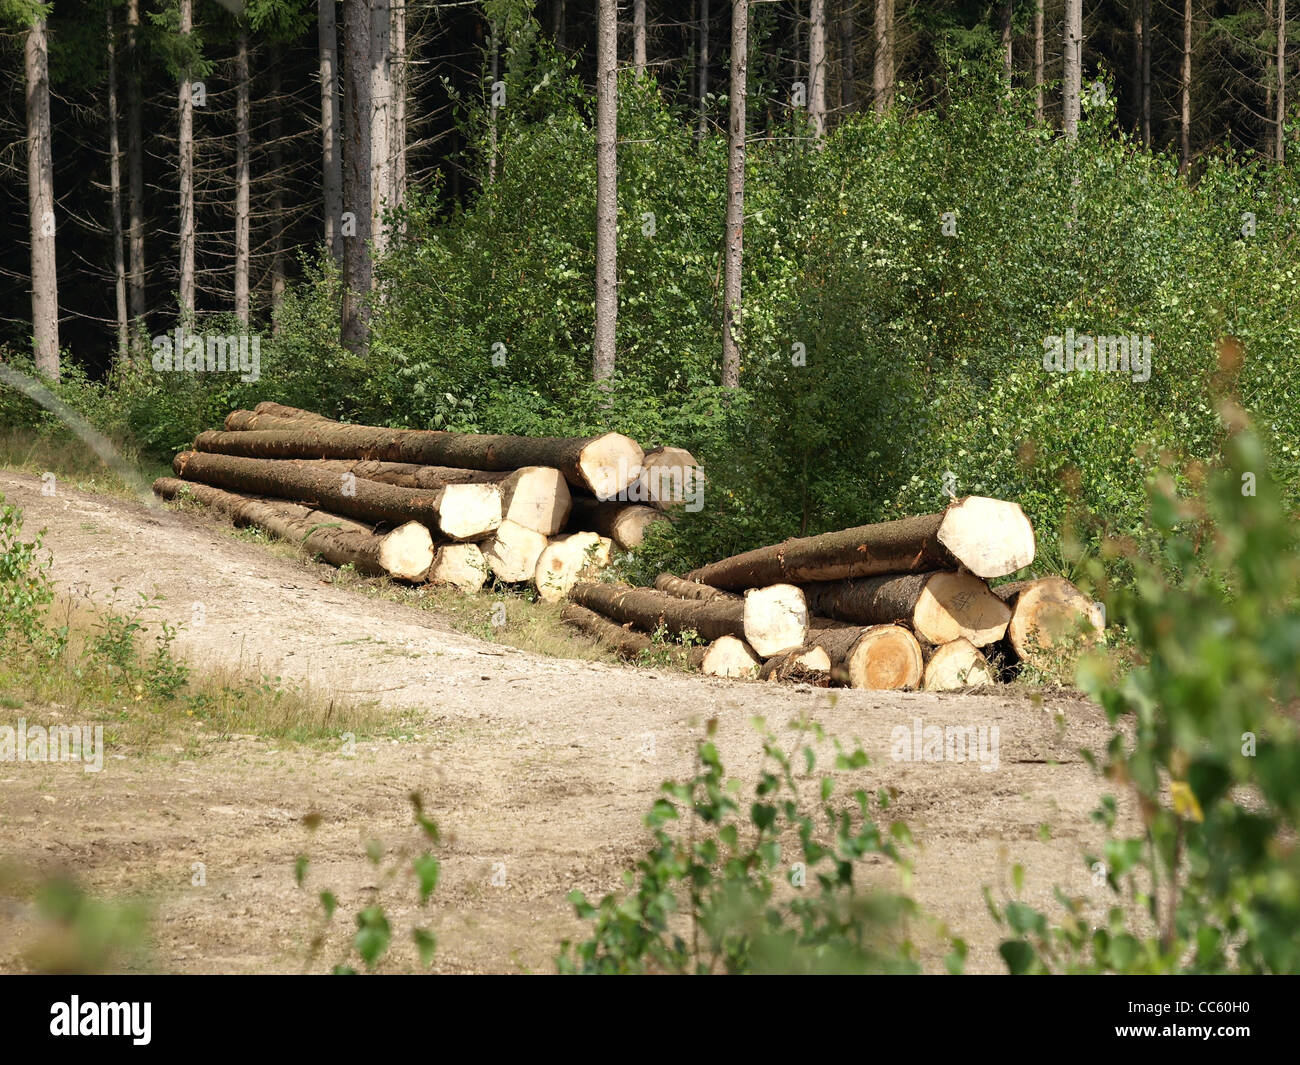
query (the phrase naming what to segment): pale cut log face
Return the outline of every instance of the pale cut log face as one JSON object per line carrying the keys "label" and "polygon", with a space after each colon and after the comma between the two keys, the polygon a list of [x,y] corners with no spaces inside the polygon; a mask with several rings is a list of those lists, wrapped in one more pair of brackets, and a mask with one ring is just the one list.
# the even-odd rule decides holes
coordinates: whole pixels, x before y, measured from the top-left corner
{"label": "pale cut log face", "polygon": [[925,669],[922,686],[925,691],[948,691],[973,686],[996,683],[991,668],[982,653],[966,639],[958,639],[935,649]]}
{"label": "pale cut log face", "polygon": [[744,600],[744,629],[747,641],[761,657],[768,658],[781,652],[798,648],[806,642],[808,614],[805,598],[801,589],[789,584],[778,584],[749,591]]}
{"label": "pale cut log face", "polygon": [[439,510],[439,521],[442,532],[448,537],[455,540],[470,540],[484,537],[499,528],[503,520],[500,488],[495,484],[452,484],[443,489]]}
{"label": "pale cut log face", "polygon": [[1024,653],[1032,652],[1036,643],[1038,649],[1048,649],[1063,641],[1068,641],[1087,635],[1083,623],[1087,620],[1098,635],[1103,631],[1101,609],[1068,581],[1058,576],[1040,579],[1020,593],[1011,621],[1011,640],[1016,649],[1024,648]]}
{"label": "pale cut log face", "polygon": [[1032,525],[1018,504],[986,497],[970,496],[949,507],[939,528],[938,540],[959,563],[976,576],[986,579],[1009,575],[1031,564],[1035,556],[1036,548]]}
{"label": "pale cut log face", "polygon": [[473,594],[481,590],[486,581],[489,569],[479,546],[474,543],[458,543],[444,545],[438,548],[433,564],[426,579],[431,583],[451,585],[466,593]]}
{"label": "pale cut log face", "polygon": [[754,677],[761,664],[761,660],[746,642],[733,636],[723,636],[711,643],[706,651],[700,670],[704,675],[723,677]]}
{"label": "pale cut log face", "polygon": [[502,518],[525,526],[547,536],[555,536],[568,519],[572,504],[571,495],[567,482],[558,470],[548,467],[524,467],[504,480],[502,487],[503,494],[510,498]]}
{"label": "pale cut log face", "polygon": [[1011,611],[978,577],[959,572],[938,572],[931,577],[917,600],[913,615],[913,625],[917,635],[929,643],[940,645],[965,637],[976,647],[987,646],[1003,637],[1011,617]]}
{"label": "pale cut log face", "polygon": [[539,556],[534,576],[534,585],[543,601],[552,602],[563,600],[576,581],[594,579],[609,563],[613,541],[596,533],[580,532],[552,541]]}
{"label": "pale cut log face", "polygon": [[532,530],[508,521],[503,521],[497,530],[496,535],[487,542],[482,552],[492,572],[501,580],[507,582],[520,582],[534,578],[538,561],[547,544],[547,538]]}
{"label": "pale cut log face", "polygon": [[623,496],[640,475],[644,451],[628,437],[615,433],[607,433],[592,440],[583,447],[578,463],[579,469],[597,500],[612,500]]}
{"label": "pale cut log face", "polygon": [[873,626],[856,643],[847,663],[850,686],[870,690],[901,690],[918,686],[922,675],[923,659],[920,645],[912,634],[898,625]]}
{"label": "pale cut log face", "polygon": [[406,580],[418,581],[424,578],[434,560],[434,553],[431,534],[424,525],[414,522],[407,522],[382,538],[378,554],[379,564],[392,576]]}

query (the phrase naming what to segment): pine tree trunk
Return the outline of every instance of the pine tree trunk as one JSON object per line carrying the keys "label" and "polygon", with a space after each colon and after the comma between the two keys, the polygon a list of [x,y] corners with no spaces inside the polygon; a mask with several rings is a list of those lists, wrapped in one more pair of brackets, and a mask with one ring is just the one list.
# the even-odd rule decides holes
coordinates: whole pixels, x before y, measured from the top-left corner
{"label": "pine tree trunk", "polygon": [[1191,142],[1190,138],[1191,120],[1191,105],[1190,101],[1192,62],[1192,0],[1184,0],[1183,25],[1183,46],[1180,85],[1180,172],[1186,174],[1190,167],[1191,157]]}
{"label": "pine tree trunk", "polygon": [[661,573],[656,578],[654,585],[655,589],[680,598],[704,601],[723,600],[735,600],[740,598],[737,594],[690,581],[686,581],[671,574]]}
{"label": "pine tree trunk", "polygon": [[885,115],[892,105],[895,75],[894,62],[894,0],[875,0],[875,11],[873,28],[875,48],[873,72],[873,86],[874,110],[877,115]]}
{"label": "pine tree trunk", "polygon": [[1001,29],[1001,49],[1003,54],[1004,76],[1008,87],[1012,84],[1014,71],[1013,34],[1013,0],[1004,0]]}
{"label": "pine tree trunk", "polygon": [[1142,0],[1142,54],[1141,123],[1143,143],[1149,148],[1152,143],[1151,114],[1151,75],[1152,35],[1153,31],[1151,5],[1151,0]]}
{"label": "pine tree trunk", "polygon": [[698,89],[699,112],[698,116],[697,137],[702,138],[707,134],[707,97],[709,89],[709,65],[710,61],[709,48],[709,23],[710,17],[709,0],[700,0],[699,31],[699,62]]}
{"label": "pine tree trunk", "polygon": [[742,307],[742,277],[747,110],[747,77],[749,0],[732,0],[732,17],[729,150],[723,308],[723,352],[721,381],[722,387],[734,389],[739,386],[741,360],[739,319]]}
{"label": "pine tree trunk", "polygon": [[646,73],[647,62],[646,37],[646,0],[632,0],[633,12],[633,64],[635,76],[640,79]]}
{"label": "pine tree trunk", "polygon": [[840,0],[841,70],[842,100],[845,111],[850,112],[855,109],[856,103],[855,74],[855,28],[853,8],[854,0]]}
{"label": "pine tree trunk", "polygon": [[25,36],[24,49],[25,67],[29,217],[30,223],[31,293],[34,356],[37,373],[52,379],[60,377],[58,298],[50,98],[46,20],[42,14],[32,19]]}
{"label": "pine tree trunk", "polygon": [[[178,99],[178,163],[179,209],[178,223],[179,277],[178,288],[182,317],[187,323],[193,320],[195,309],[195,222],[193,116],[193,86],[187,69],[180,79]],[[178,0],[180,15],[179,31],[183,37],[188,37],[192,30],[192,16],[193,0]]]}
{"label": "pine tree trunk", "polygon": [[344,120],[343,213],[345,224],[342,236],[345,250],[341,323],[341,341],[353,353],[362,353],[368,345],[369,325],[369,296],[372,288],[373,268],[369,247],[372,213],[371,180],[371,156],[372,112],[370,56],[370,13],[365,0],[344,0]]}
{"label": "pine tree trunk", "polygon": [[811,0],[809,18],[809,50],[808,113],[814,137],[820,140],[824,138],[826,125],[826,0]]}
{"label": "pine tree trunk", "polygon": [[1066,0],[1063,42],[1063,114],[1062,129],[1068,138],[1076,139],[1081,112],[1082,70],[1082,0]]}
{"label": "pine tree trunk", "polygon": [[1275,136],[1275,159],[1280,164],[1285,162],[1286,82],[1287,76],[1286,51],[1286,37],[1287,21],[1286,0],[1278,0],[1278,23],[1276,59],[1277,77]]}
{"label": "pine tree trunk", "polygon": [[392,157],[391,178],[391,204],[396,209],[404,205],[407,180],[407,99],[408,87],[407,0],[395,0],[393,11],[393,75],[392,79],[393,97],[391,148]]}
{"label": "pine tree trunk", "polygon": [[129,297],[131,319],[139,326],[143,322],[146,306],[143,213],[143,161],[142,98],[139,52],[139,0],[127,0],[127,137],[128,215]]}
{"label": "pine tree trunk", "polygon": [[388,246],[388,224],[384,217],[385,210],[391,207],[392,173],[391,143],[392,137],[392,95],[391,0],[370,0],[371,33],[370,41],[371,97],[371,183],[372,237],[375,254],[382,257]]}
{"label": "pine tree trunk", "polygon": [[107,78],[108,82],[107,104],[109,132],[110,207],[111,211],[118,360],[125,361],[129,353],[129,324],[122,207],[121,158],[119,135],[119,114],[117,90],[117,59],[116,36],[112,3],[106,3]]}
{"label": "pine tree trunk", "polygon": [[282,139],[284,102],[282,92],[281,70],[283,65],[283,49],[276,43],[271,49],[270,101],[271,115],[269,122],[270,152],[270,167],[273,178],[270,207],[271,237],[271,302],[273,318],[273,331],[278,332],[280,327],[279,312],[283,302],[286,285],[284,262],[284,235],[285,229],[284,184],[280,177],[284,165]]}
{"label": "pine tree trunk", "polygon": [[597,54],[597,174],[595,320],[593,364],[593,378],[598,382],[613,376],[616,363],[617,269],[617,0],[599,0]]}
{"label": "pine tree trunk", "polygon": [[321,107],[323,211],[325,243],[340,266],[343,261],[343,241],[341,233],[341,217],[343,212],[342,161],[339,126],[340,122],[338,51],[335,0],[318,0],[318,28]]}
{"label": "pine tree trunk", "polygon": [[242,30],[237,36],[235,65],[236,81],[236,145],[234,227],[234,312],[246,332],[250,325],[250,295],[249,290],[250,266],[250,79],[247,32]]}
{"label": "pine tree trunk", "polygon": [[1044,0],[1035,0],[1035,5],[1033,26],[1034,44],[1035,119],[1039,124],[1043,124],[1045,113],[1045,88],[1044,23]]}

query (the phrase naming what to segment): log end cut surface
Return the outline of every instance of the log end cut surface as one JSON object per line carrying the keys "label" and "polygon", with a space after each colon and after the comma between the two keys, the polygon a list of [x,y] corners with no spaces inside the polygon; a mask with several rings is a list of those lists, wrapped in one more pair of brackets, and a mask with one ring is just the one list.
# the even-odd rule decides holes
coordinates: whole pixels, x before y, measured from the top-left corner
{"label": "log end cut surface", "polygon": [[854,645],[844,664],[850,686],[870,690],[899,690],[917,688],[920,683],[924,664],[922,650],[912,633],[898,625],[881,625],[867,628]]}
{"label": "log end cut surface", "polygon": [[945,511],[938,533],[938,541],[954,559],[976,576],[987,579],[1008,575],[1031,564],[1035,556],[1035,538],[1032,525],[1018,503],[971,495],[953,504]]}
{"label": "log end cut surface", "polygon": [[626,491],[640,476],[644,452],[636,442],[618,433],[607,433],[589,440],[582,448],[576,465],[596,499],[609,500]]}

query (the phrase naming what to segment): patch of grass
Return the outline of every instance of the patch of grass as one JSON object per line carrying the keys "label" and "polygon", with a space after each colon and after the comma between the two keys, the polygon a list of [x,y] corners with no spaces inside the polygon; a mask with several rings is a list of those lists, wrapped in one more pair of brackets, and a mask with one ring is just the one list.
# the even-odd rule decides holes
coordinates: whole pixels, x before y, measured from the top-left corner
{"label": "patch of grass", "polygon": [[[139,496],[136,489],[103,463],[83,442],[68,433],[52,431],[41,432],[6,430],[0,432],[0,467],[40,475],[51,472],[56,478],[56,485],[65,484],[76,489],[136,500]],[[121,445],[119,452],[125,460],[136,467],[145,483],[150,483],[159,476],[171,476],[170,466],[144,459],[132,448]]]}

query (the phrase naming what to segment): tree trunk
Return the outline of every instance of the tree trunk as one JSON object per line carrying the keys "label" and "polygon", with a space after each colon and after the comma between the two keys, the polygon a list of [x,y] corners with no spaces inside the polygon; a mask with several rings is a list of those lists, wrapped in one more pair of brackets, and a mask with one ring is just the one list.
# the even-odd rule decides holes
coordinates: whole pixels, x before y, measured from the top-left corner
{"label": "tree trunk", "polygon": [[339,96],[338,45],[336,23],[336,0],[318,0],[318,29],[321,102],[322,172],[324,227],[324,240],[336,262],[343,265],[343,240],[341,232],[341,217],[343,213],[343,179],[339,124],[340,101]]}
{"label": "tree trunk", "polygon": [[917,687],[921,681],[923,666],[922,650],[916,638],[903,627],[887,624],[865,627],[817,627],[809,635],[809,643],[824,650],[831,661],[830,673],[833,680],[851,687],[870,690],[899,690]]}
{"label": "tree trunk", "polygon": [[1014,71],[1013,34],[1013,22],[1014,0],[1004,0],[1001,27],[1001,49],[1003,54],[1004,76],[1009,88],[1012,83]]}
{"label": "tree trunk", "polygon": [[258,404],[255,410],[232,410],[224,420],[224,428],[229,431],[239,431],[257,429],[272,429],[297,428],[305,422],[332,425],[342,424],[310,411],[283,405],[270,401],[263,401]]}
{"label": "tree trunk", "polygon": [[284,265],[284,184],[280,177],[283,167],[283,102],[281,75],[283,52],[278,43],[271,46],[270,102],[271,114],[269,125],[270,147],[270,167],[273,179],[270,207],[272,256],[271,263],[271,302],[274,332],[278,332],[280,327],[279,311],[283,302],[286,284]]}
{"label": "tree trunk", "polygon": [[1035,6],[1033,26],[1034,44],[1035,119],[1040,125],[1044,122],[1045,102],[1044,10],[1044,0],[1035,0]]}
{"label": "tree trunk", "polygon": [[1063,131],[1069,139],[1076,139],[1081,112],[1082,70],[1082,0],[1066,0],[1063,42]]}
{"label": "tree trunk", "polygon": [[393,9],[393,32],[392,36],[393,66],[392,88],[393,98],[391,145],[392,160],[391,171],[391,203],[394,209],[404,206],[407,183],[407,106],[408,80],[407,7],[409,0],[397,0]]}
{"label": "tree trunk", "polygon": [[985,656],[967,639],[960,638],[933,648],[926,663],[921,686],[924,691],[947,691],[996,683],[996,678]]}
{"label": "tree trunk", "polygon": [[155,480],[153,491],[164,499],[190,498],[227,516],[238,526],[257,526],[280,538],[300,545],[309,555],[318,556],[336,566],[351,564],[362,574],[379,576],[386,575],[408,581],[422,581],[434,558],[432,543],[428,530],[422,523],[408,522],[388,533],[377,533],[368,526],[298,504],[276,500],[255,499],[204,484],[164,477]]}
{"label": "tree trunk", "polygon": [[701,139],[707,134],[707,97],[709,89],[709,23],[710,17],[709,0],[700,0],[699,29],[699,54],[698,95],[699,107],[697,135]]}
{"label": "tree trunk", "polygon": [[60,377],[59,323],[53,173],[46,21],[42,14],[33,17],[25,37],[24,49],[25,65],[29,219],[30,227],[31,300],[35,365],[39,374],[56,381]]}
{"label": "tree trunk", "polygon": [[724,281],[722,387],[734,389],[739,386],[741,360],[739,319],[742,307],[742,276],[747,107],[748,0],[732,0],[732,22],[728,177]]}
{"label": "tree trunk", "polygon": [[830,686],[832,665],[829,654],[821,647],[811,645],[774,656],[761,666],[757,676],[760,680],[799,682],[823,686]]}
{"label": "tree trunk", "polygon": [[121,170],[117,84],[116,39],[112,3],[106,3],[107,78],[108,84],[107,98],[109,146],[110,196],[118,360],[125,362],[129,353],[129,325],[123,223]]}
{"label": "tree trunk", "polygon": [[1287,76],[1286,51],[1286,35],[1287,21],[1286,0],[1278,0],[1278,22],[1276,59],[1277,77],[1275,136],[1275,159],[1280,164],[1285,162],[1286,80]]}
{"label": "tree trunk", "polygon": [[694,632],[701,638],[711,641],[727,635],[746,640],[760,656],[767,657],[804,645],[807,634],[807,612],[798,610],[804,599],[797,589],[787,586],[760,590],[767,595],[752,594],[743,601],[721,601],[705,602],[680,599],[659,591],[606,583],[578,582],[570,591],[571,600],[623,623],[631,623],[651,633],[663,628],[672,633]]}
{"label": "tree trunk", "polygon": [[646,71],[647,63],[646,38],[646,0],[632,0],[633,12],[633,61],[634,71],[637,78],[643,77]]}
{"label": "tree trunk", "polygon": [[679,598],[703,601],[723,600],[734,601],[740,599],[738,595],[691,581],[687,581],[667,573],[661,573],[656,578],[654,587],[658,590]]}
{"label": "tree trunk", "polygon": [[660,510],[644,505],[611,501],[605,502],[579,497],[573,500],[573,509],[569,519],[569,528],[577,530],[588,530],[598,532],[612,539],[617,545],[625,550],[633,550],[641,546],[644,540],[647,528],[657,522],[667,520],[666,515]]}
{"label": "tree trunk", "polygon": [[1086,637],[1091,629],[1100,634],[1104,627],[1100,608],[1068,581],[1058,576],[1003,584],[992,591],[1012,610],[1006,636],[1010,659],[1015,662],[1034,658],[1061,642]]}
{"label": "tree trunk", "polygon": [[495,181],[497,166],[498,131],[498,107],[496,91],[496,85],[499,75],[499,46],[497,24],[494,20],[490,26],[490,40],[489,44],[490,58],[490,72],[489,139],[487,183],[491,186]]}
{"label": "tree trunk", "polygon": [[653,643],[649,636],[628,629],[585,607],[569,601],[565,605],[560,616],[565,623],[589,635],[618,655],[629,660],[635,660],[652,649]]}
{"label": "tree trunk", "polygon": [[1000,599],[991,592],[982,580],[967,573],[940,571],[821,583],[806,586],[805,592],[810,609],[815,614],[861,625],[900,623],[909,626],[921,640],[934,645],[964,637],[980,647],[994,643],[1005,635],[1011,612]]}
{"label": "tree trunk", "polygon": [[456,484],[436,491],[404,488],[356,478],[349,479],[308,462],[263,460],[190,451],[178,453],[172,464],[176,476],[233,491],[288,499],[372,523],[400,524],[409,521],[421,522],[454,540],[476,540],[493,534],[501,521],[500,491],[493,485]]}
{"label": "tree trunk", "polygon": [[613,433],[587,438],[527,437],[394,429],[323,422],[304,423],[300,428],[227,432],[205,431],[195,441],[195,450],[220,454],[271,459],[365,458],[427,466],[449,466],[468,469],[515,471],[529,466],[546,466],[559,470],[570,484],[600,498],[612,498],[628,487],[640,469],[641,449],[629,438]]}
{"label": "tree trunk", "polygon": [[1152,25],[1151,0],[1141,0],[1142,10],[1142,62],[1141,115],[1143,143],[1149,148],[1152,142],[1151,119],[1151,87]]}
{"label": "tree trunk", "polygon": [[593,532],[578,532],[554,539],[546,546],[538,558],[533,577],[534,585],[542,601],[555,602],[565,599],[572,586],[579,580],[593,579],[609,565],[612,543],[610,539]]}
{"label": "tree trunk", "polygon": [[371,148],[372,114],[370,55],[370,13],[365,0],[344,0],[344,129],[345,145],[343,175],[344,224],[342,234],[345,252],[341,320],[341,341],[352,353],[363,353],[368,344],[369,328],[368,298],[372,288],[373,268],[370,251],[372,212],[371,181],[372,152]]}
{"label": "tree trunk", "polygon": [[617,269],[617,0],[599,0],[597,55],[597,183],[595,313],[593,377],[597,382],[613,376],[616,362]]}
{"label": "tree trunk", "polygon": [[841,70],[841,93],[843,106],[846,112],[851,112],[856,107],[855,73],[855,28],[853,8],[854,0],[840,0]]}
{"label": "tree trunk", "polygon": [[382,256],[387,248],[389,227],[383,212],[391,207],[392,173],[391,145],[392,97],[391,0],[370,0],[371,30],[370,34],[371,120],[371,182],[372,240],[375,254]]}
{"label": "tree trunk", "polygon": [[874,33],[875,47],[873,73],[873,93],[875,114],[884,116],[892,106],[895,75],[894,62],[894,0],[875,0]]}
{"label": "tree trunk", "polygon": [[137,327],[142,324],[146,309],[143,220],[143,155],[142,110],[138,30],[139,26],[139,0],[127,0],[127,111],[128,235],[130,314]]}
{"label": "tree trunk", "polygon": [[249,279],[250,273],[250,80],[247,32],[241,29],[237,37],[236,52],[236,144],[234,228],[235,237],[234,260],[234,312],[246,332],[250,325]]}
{"label": "tree trunk", "polygon": [[1191,105],[1190,101],[1192,61],[1192,0],[1184,0],[1183,25],[1183,46],[1180,85],[1180,172],[1186,174],[1190,167],[1191,157],[1190,131],[1191,127]]}
{"label": "tree trunk", "polygon": [[825,135],[826,121],[826,0],[811,0],[809,18],[809,47],[808,114],[814,137],[820,141]]}
{"label": "tree trunk", "polygon": [[[178,236],[179,248],[179,295],[182,317],[187,323],[193,320],[195,309],[195,225],[193,118],[193,88],[188,69],[183,72],[179,85],[178,104],[178,167],[179,201]],[[191,34],[193,0],[178,0],[180,15],[180,35],[187,38]]]}
{"label": "tree trunk", "polygon": [[798,583],[962,567],[985,579],[1011,574],[1034,560],[1034,535],[1030,523],[1018,504],[974,496],[953,503],[942,512],[786,541],[776,546],[761,548],[706,565],[687,574],[688,579],[725,589],[742,589],[787,581]]}

